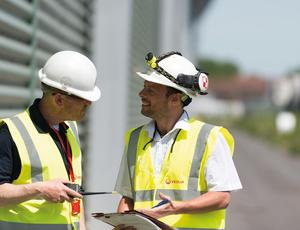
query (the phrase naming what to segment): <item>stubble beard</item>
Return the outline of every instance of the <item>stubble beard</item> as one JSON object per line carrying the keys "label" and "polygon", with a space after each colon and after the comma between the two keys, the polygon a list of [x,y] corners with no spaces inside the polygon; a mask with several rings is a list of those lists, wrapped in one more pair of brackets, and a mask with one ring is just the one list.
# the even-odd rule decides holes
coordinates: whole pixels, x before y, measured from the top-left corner
{"label": "stubble beard", "polygon": [[145,116],[145,117],[152,118],[152,115],[151,117],[152,113],[152,112],[148,110],[147,110],[142,107],[141,110],[141,114]]}

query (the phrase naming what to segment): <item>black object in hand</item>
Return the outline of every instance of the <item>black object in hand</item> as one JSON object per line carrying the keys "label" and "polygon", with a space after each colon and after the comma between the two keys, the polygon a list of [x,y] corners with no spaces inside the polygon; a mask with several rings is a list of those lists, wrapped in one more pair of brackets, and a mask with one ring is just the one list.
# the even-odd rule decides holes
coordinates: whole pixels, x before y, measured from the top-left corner
{"label": "black object in hand", "polygon": [[116,194],[116,192],[115,191],[109,192],[85,192],[85,191],[82,186],[78,185],[80,184],[70,183],[64,183],[64,185],[77,192],[81,194],[82,195],[95,195],[110,194]]}
{"label": "black object in hand", "polygon": [[164,199],[161,201],[156,205],[151,208],[155,208],[168,203],[171,202],[167,199]]}
{"label": "black object in hand", "polygon": [[83,193],[84,191],[84,189],[79,184],[71,183],[64,183],[64,185],[75,191],[79,193]]}

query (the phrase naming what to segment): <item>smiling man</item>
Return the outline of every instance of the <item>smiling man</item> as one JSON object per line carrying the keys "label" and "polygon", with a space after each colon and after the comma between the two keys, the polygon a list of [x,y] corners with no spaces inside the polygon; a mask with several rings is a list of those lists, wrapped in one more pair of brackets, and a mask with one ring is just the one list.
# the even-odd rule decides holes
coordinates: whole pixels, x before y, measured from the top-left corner
{"label": "smiling man", "polygon": [[[198,70],[192,63],[177,52],[171,52],[156,58],[150,53],[145,57],[152,71],[146,73],[136,73],[145,80],[144,87],[139,94],[142,103],[141,111],[143,115],[152,119],[148,124],[127,131],[125,150],[121,164],[115,188],[123,196],[118,207],[119,212],[135,209],[156,218],[177,229],[183,230],[200,229],[225,229],[226,209],[230,201],[230,192],[243,188],[232,159],[234,144],[233,138],[225,128],[212,125],[190,118],[184,107],[190,104],[194,97],[207,94],[208,84],[208,78],[206,74]],[[134,229],[129,226],[123,228],[118,225],[118,229]]]}
{"label": "smiling man", "polygon": [[43,95],[41,99],[36,99],[32,105],[23,112],[13,117],[0,120],[0,229],[13,230],[23,229],[38,230],[49,229],[62,230],[85,230],[85,225],[81,200],[82,196],[65,185],[65,183],[75,183],[81,185],[81,153],[76,122],[82,119],[91,103],[100,98],[100,89],[95,85],[97,73],[94,64],[85,56],[75,51],[61,51],[51,56],[39,73]]}

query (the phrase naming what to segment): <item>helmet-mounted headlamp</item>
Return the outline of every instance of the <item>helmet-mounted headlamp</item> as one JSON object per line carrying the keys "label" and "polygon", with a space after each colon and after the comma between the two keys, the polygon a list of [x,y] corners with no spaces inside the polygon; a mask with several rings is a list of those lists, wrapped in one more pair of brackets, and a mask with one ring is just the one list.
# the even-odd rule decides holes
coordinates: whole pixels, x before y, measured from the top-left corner
{"label": "helmet-mounted headlamp", "polygon": [[176,76],[173,76],[170,74],[160,66],[159,67],[159,62],[164,59],[172,55],[178,55],[182,56],[182,54],[178,52],[170,52],[164,55],[157,58],[152,54],[154,53],[149,52],[146,56],[145,58],[147,62],[148,65],[153,69],[174,83],[178,85],[191,90],[201,95],[205,95],[207,94],[208,84],[208,78],[207,73],[199,71],[194,75],[190,75],[182,73],[180,73]]}

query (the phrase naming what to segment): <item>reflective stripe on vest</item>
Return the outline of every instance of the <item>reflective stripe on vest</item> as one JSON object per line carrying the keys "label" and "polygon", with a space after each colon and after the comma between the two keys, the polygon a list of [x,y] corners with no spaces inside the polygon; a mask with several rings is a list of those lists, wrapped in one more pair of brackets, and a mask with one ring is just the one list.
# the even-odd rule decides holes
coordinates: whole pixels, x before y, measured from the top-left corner
{"label": "reflective stripe on vest", "polygon": [[36,148],[29,134],[24,125],[18,117],[12,117],[11,120],[16,127],[19,131],[21,135],[22,138],[26,144],[25,146],[27,149],[28,154],[30,159],[31,165],[31,174],[32,182],[34,182],[43,181],[42,174],[42,166],[40,158]]}
{"label": "reflective stripe on vest", "polygon": [[[206,142],[211,131],[214,127],[213,125],[208,124],[204,124],[199,133],[197,141],[194,155],[190,172],[189,177],[188,187],[188,191],[197,191],[198,185],[198,180],[200,168],[200,166],[203,156],[204,151],[206,146]],[[186,199],[190,199],[192,198],[188,198]]]}
{"label": "reflective stripe on vest", "polygon": [[[16,116],[3,120],[7,125],[10,133],[17,147],[21,162],[21,171],[19,177],[12,183],[17,185],[50,180],[60,178],[68,180],[68,174],[65,168],[61,154],[55,143],[49,133],[39,133],[29,117],[28,110]],[[0,208],[0,229],[24,229],[32,230],[39,229],[43,230],[54,229],[79,230],[79,220],[80,216],[71,216],[71,204],[67,202],[61,203],[52,203],[40,198],[36,198],[14,205],[5,206]],[[72,156],[77,178],[75,182],[81,184],[81,155],[80,148],[76,139],[78,136],[75,122],[69,128],[66,134],[72,150]]]}
{"label": "reflective stripe on vest", "polygon": [[[155,182],[154,188],[152,181],[144,183],[143,178],[153,172],[148,169],[150,161],[146,158],[149,158],[150,150],[142,150],[140,146],[147,142],[148,137],[146,131],[140,127],[132,131],[129,135],[127,150],[128,162],[132,189],[134,197],[134,208],[149,208],[157,204],[160,199],[158,195],[160,192],[171,197],[174,201],[189,200],[199,196],[207,191],[206,181],[203,175],[206,162],[214,147],[217,136],[223,128],[207,124],[197,121],[189,121],[191,128],[191,132],[179,135],[172,152],[173,157],[178,157],[177,162],[172,168],[173,178],[178,185],[171,186],[171,189],[160,183],[166,183],[166,181],[160,180]],[[223,209],[201,214],[186,214],[172,215],[159,219],[171,226],[181,230],[196,229],[224,229],[226,210]],[[192,161],[189,169],[188,174],[180,174],[182,181],[176,181],[176,165],[180,167],[178,160],[180,155],[178,151],[184,150],[187,143],[186,156]],[[139,169],[141,174],[135,175],[137,173],[135,166],[138,153]],[[163,169],[159,178],[163,178],[168,171],[163,172]],[[137,180],[145,185],[137,184]],[[166,157],[171,157],[167,153]],[[151,175],[148,179],[152,180]],[[145,165],[142,168],[141,164]]]}
{"label": "reflective stripe on vest", "polygon": [[76,227],[77,228],[75,228],[70,224],[41,224],[25,224],[5,222],[0,222],[0,229],[7,230],[54,230],[52,229],[59,230],[74,230],[76,229],[79,230],[79,222],[74,223]]}
{"label": "reflective stripe on vest", "polygon": [[80,145],[80,141],[78,132],[76,126],[75,122],[73,121],[68,121],[67,123],[71,129],[76,138],[78,144]]}
{"label": "reflective stripe on vest", "polygon": [[133,192],[134,193],[135,193],[134,186],[134,173],[136,157],[137,147],[138,138],[143,126],[141,126],[132,131],[132,132],[130,136],[127,153],[128,153],[128,164],[130,175],[131,188]]}

